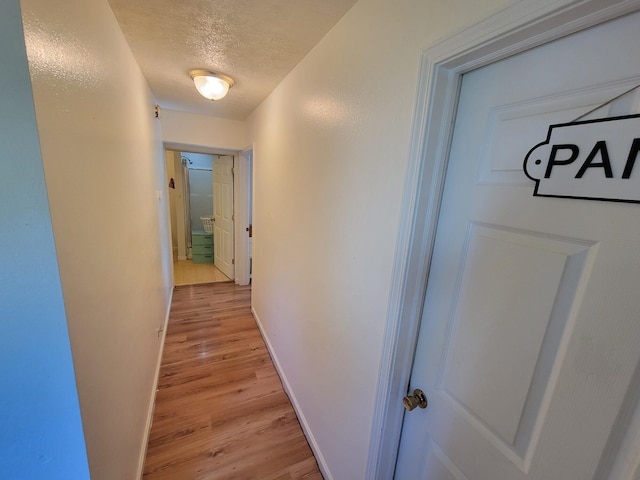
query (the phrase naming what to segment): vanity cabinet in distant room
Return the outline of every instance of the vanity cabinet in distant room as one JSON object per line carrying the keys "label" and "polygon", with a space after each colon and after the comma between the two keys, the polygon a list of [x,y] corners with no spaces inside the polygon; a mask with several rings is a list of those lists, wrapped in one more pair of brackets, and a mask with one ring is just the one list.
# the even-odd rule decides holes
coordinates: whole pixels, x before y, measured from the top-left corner
{"label": "vanity cabinet in distant room", "polygon": [[206,263],[214,263],[214,254],[213,233],[209,233],[202,230],[192,231],[192,261],[197,264]]}

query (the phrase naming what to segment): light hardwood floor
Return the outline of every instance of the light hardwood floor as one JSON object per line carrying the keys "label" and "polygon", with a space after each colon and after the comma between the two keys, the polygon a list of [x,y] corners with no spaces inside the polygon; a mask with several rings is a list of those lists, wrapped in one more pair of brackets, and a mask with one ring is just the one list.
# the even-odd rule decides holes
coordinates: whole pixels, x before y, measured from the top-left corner
{"label": "light hardwood floor", "polygon": [[174,295],[161,366],[155,409],[143,476],[144,480],[202,480],[239,479],[282,480],[289,479],[322,480],[317,464],[278,376],[250,310],[250,287],[227,283],[175,287]]}
{"label": "light hardwood floor", "polygon": [[216,282],[225,282],[231,280],[212,263],[204,264],[195,264],[190,260],[178,260],[174,259],[174,283],[176,286],[183,285],[189,285]]}

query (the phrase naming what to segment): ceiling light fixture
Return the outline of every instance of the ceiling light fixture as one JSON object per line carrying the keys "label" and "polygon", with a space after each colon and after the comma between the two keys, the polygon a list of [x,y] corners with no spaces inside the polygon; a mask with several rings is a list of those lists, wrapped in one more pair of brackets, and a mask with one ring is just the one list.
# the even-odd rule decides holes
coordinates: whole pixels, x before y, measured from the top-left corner
{"label": "ceiling light fixture", "polygon": [[202,69],[194,69],[189,72],[189,76],[194,82],[196,88],[201,95],[206,98],[212,100],[219,100],[226,96],[230,88],[234,83],[233,79],[225,75]]}

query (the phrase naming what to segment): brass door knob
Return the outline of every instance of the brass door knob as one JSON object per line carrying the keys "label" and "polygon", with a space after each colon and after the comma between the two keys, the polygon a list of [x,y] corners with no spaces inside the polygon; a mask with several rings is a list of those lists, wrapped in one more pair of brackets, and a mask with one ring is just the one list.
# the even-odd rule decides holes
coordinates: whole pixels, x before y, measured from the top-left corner
{"label": "brass door knob", "polygon": [[417,407],[419,407],[423,409],[427,407],[428,402],[426,396],[423,391],[419,389],[415,389],[412,395],[405,396],[403,399],[403,405],[407,411],[411,411]]}

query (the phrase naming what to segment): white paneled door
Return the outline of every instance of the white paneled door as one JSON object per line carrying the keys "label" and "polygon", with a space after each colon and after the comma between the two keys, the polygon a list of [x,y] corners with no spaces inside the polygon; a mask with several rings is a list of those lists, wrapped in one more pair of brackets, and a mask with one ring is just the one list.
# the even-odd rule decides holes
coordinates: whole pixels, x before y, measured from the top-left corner
{"label": "white paneled door", "polygon": [[[640,14],[634,14],[561,39],[473,71],[463,76],[442,202],[410,389],[421,388],[428,398],[428,407],[405,413],[396,479],[457,480],[615,480],[608,474],[636,406],[640,377],[640,205],[636,204],[532,196],[534,184],[524,174],[521,167],[528,150],[545,140],[549,125],[571,121],[640,82]],[[592,113],[592,119],[639,112],[631,94]],[[586,175],[606,177],[596,160]]]}
{"label": "white paneled door", "polygon": [[233,184],[233,167],[234,163],[233,156],[214,157],[213,164],[214,219],[214,265],[230,279],[234,279],[234,251]]}

